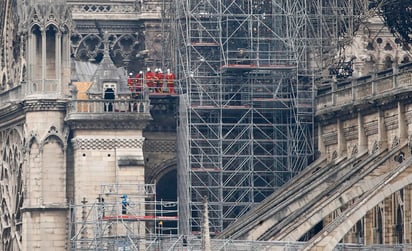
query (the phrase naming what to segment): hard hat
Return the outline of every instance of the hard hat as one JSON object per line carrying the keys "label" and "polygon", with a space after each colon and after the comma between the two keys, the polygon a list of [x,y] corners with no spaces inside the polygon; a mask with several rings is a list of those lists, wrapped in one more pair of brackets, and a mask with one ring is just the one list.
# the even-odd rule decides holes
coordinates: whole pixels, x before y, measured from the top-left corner
{"label": "hard hat", "polygon": [[130,71],[129,76],[132,76],[134,74],[131,72]]}
{"label": "hard hat", "polygon": [[143,74],[143,71],[139,71],[139,74]]}
{"label": "hard hat", "polygon": [[155,68],[155,72],[158,72],[160,70],[157,68]]}
{"label": "hard hat", "polygon": [[148,72],[152,70],[148,67],[147,70]]}
{"label": "hard hat", "polygon": [[170,73],[170,69],[167,69],[167,73]]}

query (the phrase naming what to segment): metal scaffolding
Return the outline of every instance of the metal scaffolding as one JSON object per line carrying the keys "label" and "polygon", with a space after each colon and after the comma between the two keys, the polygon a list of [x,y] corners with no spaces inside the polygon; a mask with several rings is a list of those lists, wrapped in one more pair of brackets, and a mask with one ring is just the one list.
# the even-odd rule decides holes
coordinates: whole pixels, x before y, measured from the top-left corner
{"label": "metal scaffolding", "polygon": [[80,204],[74,204],[70,205],[69,225],[69,240],[70,246],[69,250],[162,250],[162,245],[173,243],[177,241],[178,225],[177,202],[163,201],[156,201],[156,193],[154,184],[106,184],[101,186],[101,193],[92,201],[88,201],[84,197]]}
{"label": "metal scaffolding", "polygon": [[365,0],[340,1],[310,0],[176,0],[175,39],[177,43],[177,69],[181,91],[178,139],[179,143],[179,174],[180,228],[183,234],[200,231],[204,197],[208,196],[210,228],[211,233],[222,231],[225,227],[276,190],[314,159],[314,82],[325,73],[324,68],[334,62],[332,57],[349,37],[353,35],[355,22],[362,11],[366,4]]}

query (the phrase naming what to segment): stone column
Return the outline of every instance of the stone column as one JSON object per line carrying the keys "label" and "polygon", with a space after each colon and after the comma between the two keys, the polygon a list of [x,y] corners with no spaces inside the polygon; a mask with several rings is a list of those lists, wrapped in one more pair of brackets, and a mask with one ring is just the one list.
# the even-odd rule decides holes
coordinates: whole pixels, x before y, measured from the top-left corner
{"label": "stone column", "polygon": [[384,118],[384,111],[380,110],[378,112],[378,139],[380,144],[379,144],[381,148],[386,148],[387,146],[387,133]]}
{"label": "stone column", "polygon": [[25,96],[31,93],[32,91],[33,69],[34,59],[35,58],[34,54],[35,52],[34,47],[35,49],[35,37],[32,32],[29,32],[28,36],[27,49],[27,83]]}
{"label": "stone column", "polygon": [[359,111],[358,116],[358,138],[359,152],[367,151],[368,149],[368,143],[364,127],[363,118],[361,113]]}
{"label": "stone column", "polygon": [[343,124],[341,120],[339,119],[338,118],[337,124],[337,128],[338,146],[338,152],[339,156],[345,155],[347,151],[346,146],[346,141],[343,128]]}
{"label": "stone column", "polygon": [[412,185],[409,185],[404,188],[404,237],[405,243],[409,244],[412,243],[412,233],[411,229],[412,221],[412,194]]}
{"label": "stone column", "polygon": [[320,155],[322,155],[326,153],[326,149],[325,144],[324,145],[322,134],[323,136],[322,127],[320,124],[318,127],[318,149],[320,153]]}
{"label": "stone column", "polygon": [[408,138],[408,127],[405,115],[405,110],[404,105],[400,102],[398,102],[398,134],[400,141],[401,142],[405,142]]}
{"label": "stone column", "polygon": [[61,56],[62,51],[61,46],[61,33],[60,31],[56,31],[55,46],[55,71],[56,69],[55,74],[57,82],[57,87],[56,89],[59,94],[63,93],[62,92],[62,86],[61,69],[62,67]]}
{"label": "stone column", "polygon": [[46,86],[45,80],[47,75],[46,74],[47,59],[46,56],[46,32],[44,28],[43,28],[41,32],[42,44],[41,46],[42,50],[42,65],[41,67],[42,71],[41,75],[42,83],[42,91],[46,90],[45,89],[45,84]]}
{"label": "stone column", "polygon": [[373,244],[373,232],[374,234],[373,227],[373,211],[374,209],[368,211],[364,218],[364,245],[369,245]]}
{"label": "stone column", "polygon": [[393,243],[394,238],[394,234],[395,234],[393,230],[394,228],[394,213],[393,204],[394,198],[392,194],[391,196],[390,196],[384,200],[384,226],[384,244],[389,244]]}

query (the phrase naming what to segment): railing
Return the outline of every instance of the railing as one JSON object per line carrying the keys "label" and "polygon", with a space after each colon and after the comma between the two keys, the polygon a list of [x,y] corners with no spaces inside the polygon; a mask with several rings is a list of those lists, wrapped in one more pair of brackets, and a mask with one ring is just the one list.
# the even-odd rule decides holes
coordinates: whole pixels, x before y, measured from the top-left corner
{"label": "railing", "polygon": [[0,92],[0,107],[5,105],[16,100],[21,99],[21,98],[24,94],[24,87],[25,83],[22,83],[22,85],[17,86],[10,89],[4,92],[3,93],[1,89]]}
{"label": "railing", "polygon": [[[129,78],[128,81],[129,88],[132,93],[139,95],[143,92],[147,93],[150,95],[156,94],[171,95],[177,94],[176,82],[174,78],[172,79],[174,80],[169,80],[165,77],[161,79],[156,78],[152,79],[134,78]],[[143,85],[143,90],[142,88]]]}
{"label": "railing", "polygon": [[51,79],[43,81],[42,80],[34,81],[22,82],[15,86],[9,88],[5,90],[0,90],[0,106],[3,106],[11,102],[24,99],[29,97],[32,95],[37,97],[41,97],[38,95],[42,95],[48,98],[61,98],[65,95],[62,90],[57,89],[58,83],[57,85],[57,80],[49,80]]}
{"label": "railing", "polygon": [[71,102],[68,107],[68,113],[112,113],[149,113],[149,101],[145,100],[115,100],[108,99],[104,100],[76,100]]}
{"label": "railing", "polygon": [[27,82],[26,86],[26,90],[25,90],[28,95],[38,93],[46,94],[49,93],[58,93],[62,91],[57,88],[59,88],[58,79],[52,79],[42,80],[38,79],[40,80],[34,80]]}
{"label": "railing", "polygon": [[397,68],[376,73],[372,75],[363,77],[356,79],[333,83],[326,87],[319,89],[316,100],[317,108],[317,112],[336,106],[342,106],[379,97],[397,90],[408,90],[412,85],[412,67]]}
{"label": "railing", "polygon": [[102,1],[89,1],[69,0],[68,3],[71,7],[74,15],[79,14],[120,14],[124,16],[124,14],[133,14],[145,12],[151,12],[160,13],[162,2],[160,1],[150,1],[152,2],[144,1],[124,1],[120,0]]}

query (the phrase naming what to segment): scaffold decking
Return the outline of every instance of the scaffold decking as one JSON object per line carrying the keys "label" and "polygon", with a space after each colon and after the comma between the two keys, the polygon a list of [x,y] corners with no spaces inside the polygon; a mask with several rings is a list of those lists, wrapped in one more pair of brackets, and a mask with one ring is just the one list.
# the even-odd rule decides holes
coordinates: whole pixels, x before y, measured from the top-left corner
{"label": "scaffold decking", "polygon": [[156,188],[155,184],[105,184],[101,186],[101,192],[89,201],[85,198],[77,205],[70,205],[70,220],[69,224],[70,242],[70,250],[116,250],[119,248],[125,248],[125,250],[151,250],[146,247],[153,245],[167,236],[175,238],[178,234],[178,204],[174,201],[156,201]]}
{"label": "scaffold decking", "polygon": [[210,232],[220,232],[243,214],[267,197],[308,165],[314,159],[314,82],[321,76],[338,49],[338,45],[342,44],[354,34],[354,23],[365,7],[364,1],[356,0],[345,1],[265,0],[260,1],[244,0],[189,0],[185,1],[175,0],[175,28],[171,39],[177,42],[177,77],[181,91],[178,134],[179,150],[178,163],[179,183],[180,227],[184,233],[199,231],[203,207],[202,198],[206,195],[209,199]]}
{"label": "scaffold decking", "polygon": [[103,220],[107,221],[112,220],[122,220],[147,221],[151,221],[155,220],[160,221],[177,221],[179,217],[175,216],[152,216],[148,215],[144,216],[127,214],[128,215],[109,216],[103,216],[102,219]]}

